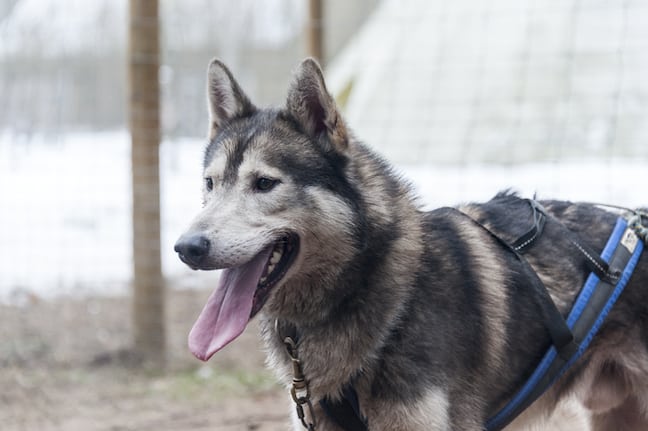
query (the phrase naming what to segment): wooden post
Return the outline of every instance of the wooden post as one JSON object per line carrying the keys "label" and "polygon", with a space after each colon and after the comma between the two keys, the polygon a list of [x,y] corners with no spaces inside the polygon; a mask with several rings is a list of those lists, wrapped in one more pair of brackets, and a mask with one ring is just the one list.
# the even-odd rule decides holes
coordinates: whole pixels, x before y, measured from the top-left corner
{"label": "wooden post", "polygon": [[324,67],[323,36],[323,9],[322,0],[309,0],[309,13],[308,36],[308,55],[314,58]]}
{"label": "wooden post", "polygon": [[159,114],[159,24],[157,0],[130,0],[129,47],[129,101],[130,105],[129,116],[132,144],[132,206],[133,298],[132,311],[135,352],[145,365],[160,368],[165,366],[165,338],[164,285],[161,269],[160,244],[160,207],[159,164],[160,123]]}

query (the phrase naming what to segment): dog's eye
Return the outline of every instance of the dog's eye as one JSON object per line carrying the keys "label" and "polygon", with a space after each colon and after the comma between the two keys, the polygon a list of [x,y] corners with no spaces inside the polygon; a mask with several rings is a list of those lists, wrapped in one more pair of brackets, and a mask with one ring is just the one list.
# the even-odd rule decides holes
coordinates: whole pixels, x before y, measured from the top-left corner
{"label": "dog's eye", "polygon": [[205,178],[205,186],[207,191],[212,191],[213,187],[213,182],[212,178]]}
{"label": "dog's eye", "polygon": [[272,189],[279,181],[277,180],[264,177],[262,177],[257,179],[255,185],[255,189],[258,191],[268,191]]}

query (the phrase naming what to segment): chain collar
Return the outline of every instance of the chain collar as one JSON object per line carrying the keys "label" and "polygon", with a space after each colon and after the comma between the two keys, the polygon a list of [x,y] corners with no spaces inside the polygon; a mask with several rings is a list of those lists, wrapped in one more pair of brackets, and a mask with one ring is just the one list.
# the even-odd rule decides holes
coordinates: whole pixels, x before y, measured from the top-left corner
{"label": "chain collar", "polygon": [[278,320],[275,320],[275,330],[286,349],[292,363],[293,371],[293,378],[290,392],[295,405],[297,415],[304,428],[309,431],[316,431],[316,420],[309,387],[308,382],[304,376],[301,362],[299,358],[296,331],[293,327],[292,336],[288,335],[284,337],[280,334]]}

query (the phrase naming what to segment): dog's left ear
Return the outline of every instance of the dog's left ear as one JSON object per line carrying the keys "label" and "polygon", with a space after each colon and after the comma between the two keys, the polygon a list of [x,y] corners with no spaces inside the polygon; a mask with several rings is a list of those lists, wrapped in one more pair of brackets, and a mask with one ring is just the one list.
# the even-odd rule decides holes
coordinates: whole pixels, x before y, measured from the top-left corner
{"label": "dog's left ear", "polygon": [[223,126],[227,122],[235,118],[239,118],[251,115],[256,109],[226,66],[219,59],[213,59],[208,66],[207,81],[207,87],[208,105],[210,113],[209,140],[213,139],[217,133]]}
{"label": "dog's left ear", "polygon": [[319,66],[315,60],[308,58],[301,63],[297,70],[292,84],[288,92],[287,109],[303,128],[304,132],[316,140],[325,144],[329,143],[334,151],[344,152],[348,145],[348,135],[345,123],[336,106],[334,99],[327,91],[322,72]]}

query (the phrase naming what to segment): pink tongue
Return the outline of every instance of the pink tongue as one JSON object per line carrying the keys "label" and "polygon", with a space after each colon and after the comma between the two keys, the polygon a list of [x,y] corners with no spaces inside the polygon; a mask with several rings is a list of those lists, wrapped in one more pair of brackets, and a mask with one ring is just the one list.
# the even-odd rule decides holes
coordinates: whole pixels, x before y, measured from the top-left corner
{"label": "pink tongue", "polygon": [[251,261],[239,267],[223,270],[217,288],[211,295],[189,334],[188,342],[190,351],[199,359],[206,361],[215,353],[240,335],[248,323],[253,304],[254,294],[263,271],[272,251],[272,246],[260,253]]}

